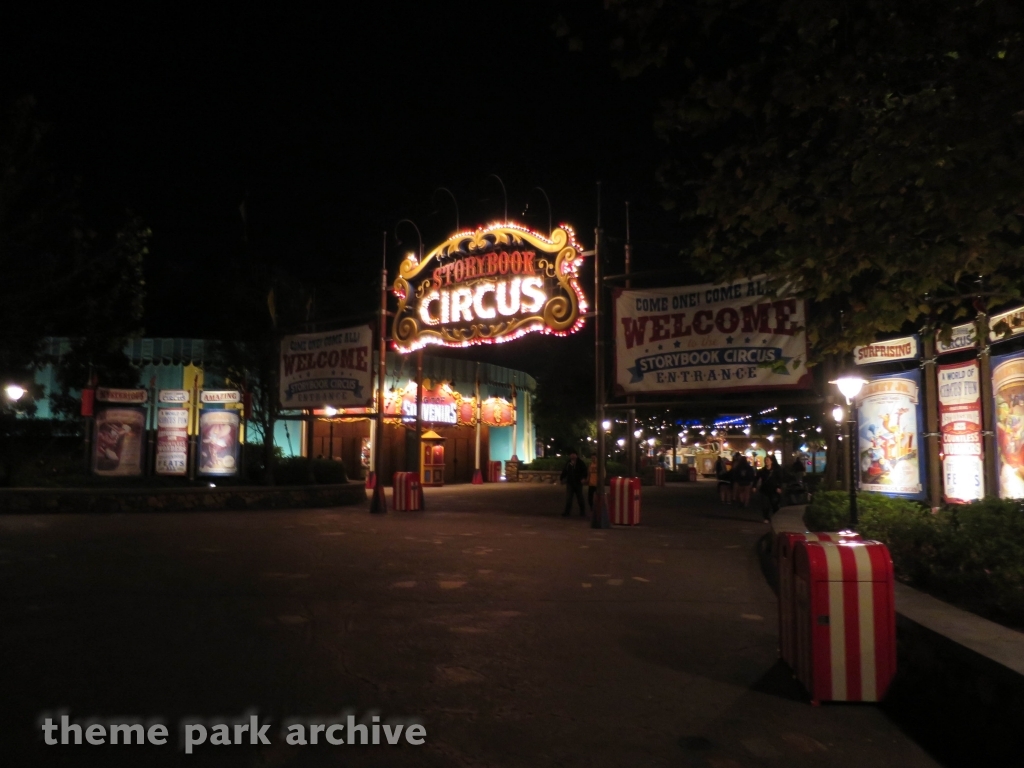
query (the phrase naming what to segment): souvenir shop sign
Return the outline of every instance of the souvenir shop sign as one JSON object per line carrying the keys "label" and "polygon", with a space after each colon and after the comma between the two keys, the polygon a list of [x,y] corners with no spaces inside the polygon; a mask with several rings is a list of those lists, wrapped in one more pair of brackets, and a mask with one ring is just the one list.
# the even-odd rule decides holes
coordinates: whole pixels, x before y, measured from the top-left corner
{"label": "souvenir shop sign", "polygon": [[854,362],[858,365],[863,365],[917,359],[920,355],[920,346],[919,337],[915,335],[907,337],[876,342],[870,345],[858,346],[854,348]]}
{"label": "souvenir shop sign", "polygon": [[391,334],[396,351],[406,353],[431,345],[457,347],[509,341],[531,332],[564,335],[578,331],[583,325],[581,314],[588,306],[577,278],[583,255],[571,228],[563,224],[547,237],[516,224],[506,223],[455,234],[420,260],[412,253],[401,263],[392,291],[400,299]]}
{"label": "souvenir shop sign", "polygon": [[877,377],[865,385],[857,401],[858,425],[858,466],[861,490],[889,495],[924,499],[924,463],[921,456],[919,425],[923,422],[920,393],[920,370],[889,376]]}
{"label": "souvenir shop sign", "polygon": [[614,294],[615,371],[615,394],[651,393],[672,394],[697,391],[719,393],[758,390],[809,388],[812,378],[806,366],[807,351],[805,302],[781,292],[779,296],[769,297],[764,277],[724,284],[638,290],[616,290]]}
{"label": "souvenir shop sign", "polygon": [[1024,351],[992,358],[992,381],[997,451],[997,463],[1000,498],[1024,499]]}
{"label": "souvenir shop sign", "polygon": [[[423,400],[422,421],[430,424],[475,425],[475,399],[463,397],[444,382],[432,387],[427,386],[424,391]],[[417,400],[416,385],[413,381],[404,388],[397,389],[386,396],[384,417],[392,420],[415,421]]]}
{"label": "souvenir shop sign", "polygon": [[292,335],[283,337],[280,350],[280,405],[284,408],[309,408],[327,405],[338,407],[369,406],[373,404],[372,372],[372,350],[375,342],[372,328],[368,325],[347,329],[311,334]]}
{"label": "souvenir shop sign", "polygon": [[979,364],[974,360],[961,364],[938,366],[938,398],[943,459],[942,463],[945,500],[951,503],[967,503],[984,497],[984,475],[982,441],[982,407]]}

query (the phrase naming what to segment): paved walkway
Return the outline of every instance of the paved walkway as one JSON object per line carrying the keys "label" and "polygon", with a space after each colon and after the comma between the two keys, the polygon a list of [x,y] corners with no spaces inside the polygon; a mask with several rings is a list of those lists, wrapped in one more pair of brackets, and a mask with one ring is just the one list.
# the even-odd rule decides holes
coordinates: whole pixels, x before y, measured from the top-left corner
{"label": "paved walkway", "polygon": [[[427,489],[429,512],[371,516],[361,509],[193,514],[0,516],[0,566],[6,598],[0,607],[0,651],[6,662],[2,708],[3,754],[9,765],[198,766],[378,766],[704,766],[716,768],[759,766],[931,766],[938,765],[875,706],[810,706],[777,657],[776,601],[760,570],[757,545],[767,530],[756,511],[718,504],[712,482],[644,489],[643,527],[594,531],[585,520],[558,517],[563,497],[560,487],[513,485]],[[37,716],[66,707],[73,717],[160,716],[173,725],[186,715],[234,715],[254,707],[270,719],[335,715],[349,708],[357,713],[415,717],[428,726],[425,747],[289,747],[273,728],[270,747],[200,747],[188,758],[171,747],[44,747],[35,740]]]}

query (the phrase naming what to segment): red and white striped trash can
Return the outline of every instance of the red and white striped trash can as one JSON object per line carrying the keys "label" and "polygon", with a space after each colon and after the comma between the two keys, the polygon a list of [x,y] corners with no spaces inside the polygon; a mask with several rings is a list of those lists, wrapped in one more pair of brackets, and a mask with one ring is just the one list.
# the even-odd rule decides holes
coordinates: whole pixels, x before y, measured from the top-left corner
{"label": "red and white striped trash can", "polygon": [[422,509],[422,491],[418,473],[412,472],[395,472],[393,478],[393,510],[398,511],[418,511]]}
{"label": "red and white striped trash can", "polygon": [[778,568],[779,634],[780,658],[794,670],[796,666],[794,593],[793,588],[793,562],[792,558],[794,545],[799,541],[827,541],[836,542],[842,540],[860,541],[860,535],[853,531],[833,533],[787,532],[778,533],[775,552]]}
{"label": "red and white striped trash can", "polygon": [[896,643],[893,566],[887,546],[875,541],[812,542],[797,541],[793,550],[796,623],[796,673],[816,706],[822,701],[853,701],[876,702],[883,699],[896,672]]}
{"label": "red and white striped trash can", "polygon": [[659,466],[654,468],[654,486],[665,486],[665,469]]}
{"label": "red and white striped trash can", "polygon": [[502,475],[502,461],[488,461],[488,473],[487,482],[500,482]]}
{"label": "red and white striped trash can", "polygon": [[609,514],[611,525],[640,525],[641,494],[641,483],[640,478],[632,478],[612,477],[610,481],[609,496]]}

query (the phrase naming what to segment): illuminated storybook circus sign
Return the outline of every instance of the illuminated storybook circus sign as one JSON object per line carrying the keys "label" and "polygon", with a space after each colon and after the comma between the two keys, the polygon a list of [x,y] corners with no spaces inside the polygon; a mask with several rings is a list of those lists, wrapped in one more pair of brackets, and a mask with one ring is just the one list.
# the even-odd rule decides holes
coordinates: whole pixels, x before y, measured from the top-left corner
{"label": "illuminated storybook circus sign", "polygon": [[577,278],[583,255],[571,228],[563,224],[547,237],[508,222],[453,235],[420,261],[412,254],[402,262],[393,290],[399,300],[392,333],[394,348],[403,354],[431,345],[457,347],[509,341],[531,332],[564,335],[580,330],[587,304]]}

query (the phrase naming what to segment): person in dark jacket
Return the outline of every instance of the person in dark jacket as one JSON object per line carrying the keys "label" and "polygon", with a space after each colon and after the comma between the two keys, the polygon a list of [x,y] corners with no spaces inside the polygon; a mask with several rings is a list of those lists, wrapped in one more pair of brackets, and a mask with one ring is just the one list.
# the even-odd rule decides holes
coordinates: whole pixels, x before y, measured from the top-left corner
{"label": "person in dark jacket", "polygon": [[736,461],[732,471],[735,477],[735,493],[737,502],[745,508],[749,505],[752,486],[756,478],[756,472],[749,462],[746,456],[741,455]]}
{"label": "person in dark jacket", "polygon": [[764,522],[769,523],[771,515],[778,511],[784,483],[783,474],[774,457],[770,453],[765,459],[764,467],[758,471],[758,486],[761,496],[761,505]]}
{"label": "person in dark jacket", "polygon": [[561,481],[566,485],[566,499],[565,508],[562,516],[569,516],[574,498],[578,501],[580,516],[585,516],[586,508],[583,493],[583,484],[588,480],[588,467],[580,460],[576,451],[572,451],[569,455],[569,460],[561,472]]}

